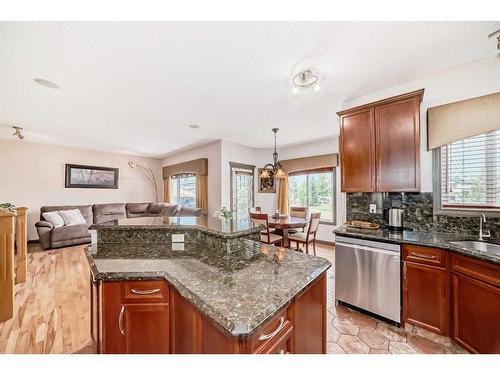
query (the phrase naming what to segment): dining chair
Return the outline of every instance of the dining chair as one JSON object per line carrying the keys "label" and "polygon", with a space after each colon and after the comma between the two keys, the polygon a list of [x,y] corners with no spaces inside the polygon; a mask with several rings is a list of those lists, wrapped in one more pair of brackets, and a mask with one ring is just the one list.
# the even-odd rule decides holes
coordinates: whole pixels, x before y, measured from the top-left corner
{"label": "dining chair", "polygon": [[315,246],[316,236],[317,230],[319,226],[321,213],[311,213],[310,218],[309,225],[306,233],[302,232],[293,234],[288,236],[288,239],[290,244],[290,248],[292,247],[292,243],[295,242],[297,251],[299,248],[299,244],[305,244],[306,253],[308,254],[309,243],[312,242],[314,255],[316,255]]}
{"label": "dining chair", "polygon": [[[300,218],[305,219],[307,218],[307,207],[294,206],[290,206],[290,217]],[[299,232],[305,232],[303,228],[299,230],[295,229],[290,229],[287,233],[292,234]]]}
{"label": "dining chair", "polygon": [[273,244],[280,243],[280,247],[282,244],[283,237],[276,234],[269,230],[268,215],[260,213],[250,213],[250,217],[251,221],[254,225],[260,225],[265,227],[261,232],[261,242],[268,244]]}
{"label": "dining chair", "polygon": [[261,207],[257,206],[255,207],[250,208],[250,212],[259,213],[261,213],[262,212]]}

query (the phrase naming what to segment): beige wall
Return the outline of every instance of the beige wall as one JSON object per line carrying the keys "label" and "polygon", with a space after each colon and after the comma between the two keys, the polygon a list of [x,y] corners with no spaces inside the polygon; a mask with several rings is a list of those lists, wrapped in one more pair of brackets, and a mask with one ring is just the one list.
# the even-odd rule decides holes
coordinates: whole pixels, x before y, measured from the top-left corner
{"label": "beige wall", "polygon": [[[29,208],[28,215],[28,240],[34,240],[38,238],[34,224],[38,220],[40,206],[47,205],[85,204],[120,202],[149,202],[154,200],[154,192],[151,184],[140,170],[131,169],[128,165],[129,160],[148,162],[156,173],[161,198],[163,190],[160,175],[160,159],[142,158],[129,155],[100,152],[46,145],[29,143],[25,141],[0,139],[0,202],[11,202],[18,206],[25,206]],[[119,189],[73,189],[65,188],[65,163],[102,166],[119,168]]]}

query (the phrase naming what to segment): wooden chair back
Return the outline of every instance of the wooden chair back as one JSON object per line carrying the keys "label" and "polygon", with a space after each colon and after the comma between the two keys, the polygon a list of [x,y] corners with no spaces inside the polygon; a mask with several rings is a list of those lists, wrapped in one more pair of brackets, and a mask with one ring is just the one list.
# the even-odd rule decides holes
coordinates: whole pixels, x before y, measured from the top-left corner
{"label": "wooden chair back", "polygon": [[292,207],[291,205],[290,210],[290,216],[293,217],[301,218],[306,219],[307,217],[307,207],[297,207],[299,206]]}
{"label": "wooden chair back", "polygon": [[265,231],[264,235],[267,235],[268,239],[268,243],[270,241],[270,237],[268,219],[268,215],[264,213],[254,212],[250,213],[250,219],[254,226],[264,225],[265,227]]}
{"label": "wooden chair back", "polygon": [[308,239],[309,237],[309,235],[314,235],[315,238],[316,234],[316,233],[319,226],[320,222],[321,213],[311,213],[307,236],[306,238]]}
{"label": "wooden chair back", "polygon": [[250,212],[256,213],[260,213],[262,212],[261,207],[257,206],[252,208],[251,207]]}

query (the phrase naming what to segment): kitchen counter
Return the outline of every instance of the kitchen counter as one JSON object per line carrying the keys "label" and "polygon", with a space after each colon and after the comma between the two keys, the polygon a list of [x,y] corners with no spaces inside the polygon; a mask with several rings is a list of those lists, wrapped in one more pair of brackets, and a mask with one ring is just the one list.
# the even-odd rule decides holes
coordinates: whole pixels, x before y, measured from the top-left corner
{"label": "kitchen counter", "polygon": [[194,230],[214,236],[222,238],[233,238],[261,232],[261,228],[254,226],[249,219],[235,220],[237,219],[227,220],[222,220],[217,218],[202,216],[204,217],[180,217],[174,216],[172,217],[148,217],[128,218],[113,220],[98,224],[94,224],[90,226],[90,230],[127,230],[131,231],[154,230]]}
{"label": "kitchen counter", "polygon": [[[246,239],[240,239],[241,245],[237,251],[231,252],[197,243],[174,244],[170,243],[102,243],[94,244],[86,248],[86,253],[94,280],[99,281],[140,280],[152,280],[165,279],[185,298],[203,313],[234,337],[244,337],[250,335],[298,294],[321,276],[331,265],[326,259],[259,243]],[[186,225],[198,226],[200,222],[187,220],[192,218],[166,218],[149,218],[147,225],[172,226],[182,222]],[[245,231],[249,228],[239,227],[231,229],[215,228],[209,224],[202,226],[201,230],[216,230],[219,235],[230,235],[240,230]],[[128,219],[117,225],[129,225],[135,229],[146,222]],[[102,229],[106,224],[93,226]]]}
{"label": "kitchen counter", "polygon": [[431,231],[427,232],[406,230],[401,232],[390,231],[386,229],[373,230],[353,228],[345,225],[336,229],[334,233],[341,236],[386,242],[390,243],[401,244],[405,243],[439,248],[444,249],[482,260],[488,261],[496,264],[500,264],[500,256],[496,254],[488,253],[461,247],[449,242],[451,241],[477,240],[477,238],[449,233],[444,233]]}

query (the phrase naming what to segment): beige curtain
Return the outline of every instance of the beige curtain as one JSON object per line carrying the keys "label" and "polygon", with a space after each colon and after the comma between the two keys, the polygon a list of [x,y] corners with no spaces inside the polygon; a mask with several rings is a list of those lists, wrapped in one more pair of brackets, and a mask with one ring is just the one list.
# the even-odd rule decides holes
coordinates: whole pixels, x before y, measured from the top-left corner
{"label": "beige curtain", "polygon": [[165,179],[164,177],[164,202],[169,203],[170,203],[170,193],[171,179],[170,177],[166,177]]}
{"label": "beige curtain", "polygon": [[281,215],[282,214],[288,214],[288,177],[279,179],[278,201],[278,209]]}
{"label": "beige curtain", "polygon": [[207,179],[207,175],[203,175],[197,174],[196,177],[196,207],[201,208],[204,210],[205,214],[208,214],[208,194]]}

